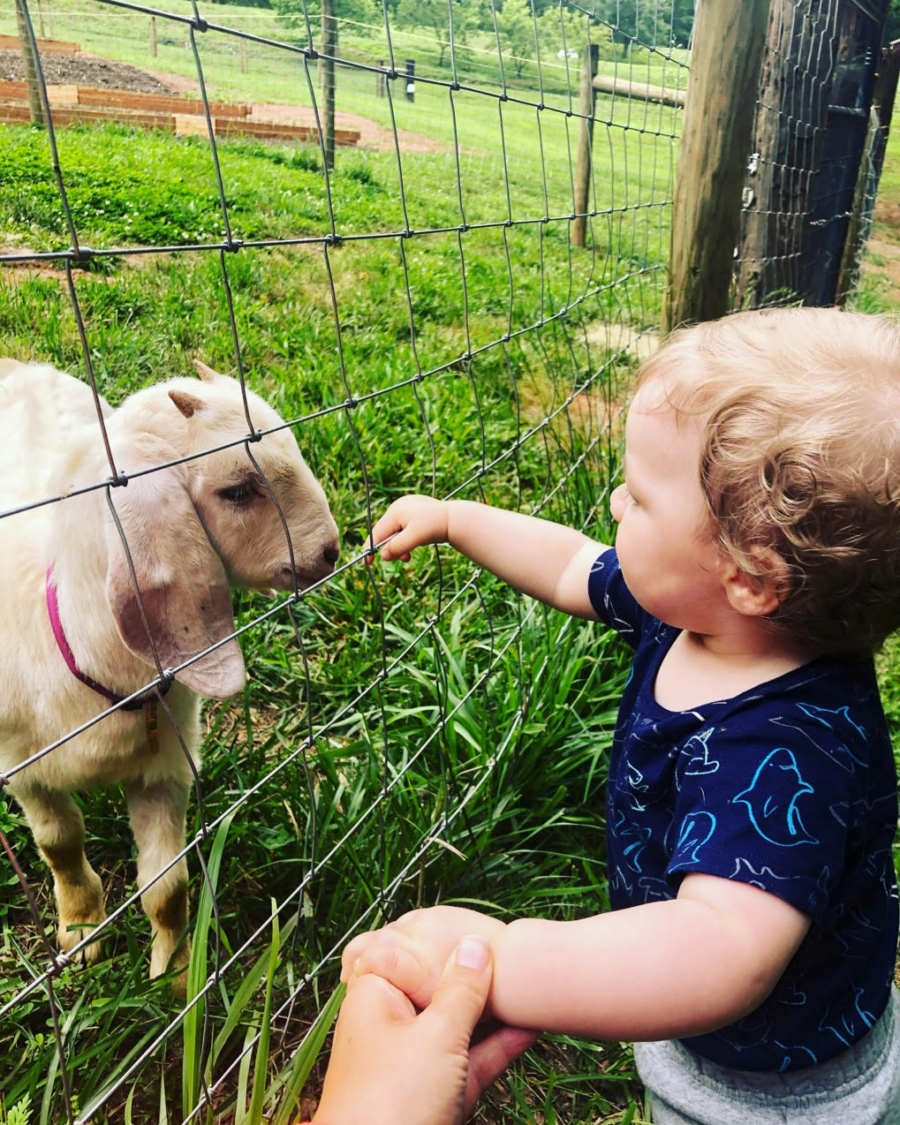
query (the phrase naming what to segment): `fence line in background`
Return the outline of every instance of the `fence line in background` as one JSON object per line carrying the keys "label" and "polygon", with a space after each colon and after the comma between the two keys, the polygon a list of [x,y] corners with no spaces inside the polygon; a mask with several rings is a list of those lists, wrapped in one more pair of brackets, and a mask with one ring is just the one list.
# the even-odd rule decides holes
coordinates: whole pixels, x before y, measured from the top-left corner
{"label": "fence line in background", "polygon": [[[303,668],[293,672],[299,708],[278,733],[288,744],[252,778],[212,802],[201,777],[194,775],[200,827],[180,851],[66,954],[55,954],[45,931],[44,902],[33,890],[44,874],[16,856],[31,845],[0,830],[0,837],[33,927],[16,954],[18,974],[0,1005],[0,1020],[20,1016],[29,1029],[52,1023],[61,1096],[47,1077],[48,1111],[73,1125],[97,1119],[127,1087],[132,1100],[147,1074],[164,1085],[164,1050],[182,1026],[200,1035],[195,1101],[180,1106],[183,1125],[231,1097],[234,1078],[261,1042],[251,1026],[228,1058],[214,1051],[212,1032],[226,988],[267,945],[277,920],[294,919],[272,1019],[291,1018],[314,982],[332,983],[336,956],[346,939],[392,907],[453,842],[473,832],[468,819],[524,736],[532,698],[554,655],[540,648],[536,606],[495,605],[477,567],[452,591],[438,550],[427,605],[371,575],[372,518],[391,490],[372,472],[379,455],[360,419],[365,408],[388,411],[408,391],[422,438],[415,457],[429,468],[433,495],[486,497],[493,486],[514,492],[521,510],[550,515],[561,505],[573,524],[589,531],[606,501],[615,469],[620,381],[655,335],[667,266],[674,273],[668,323],[721,311],[733,271],[739,304],[794,299],[814,254],[809,233],[864,231],[888,117],[856,152],[865,176],[844,169],[840,190],[822,189],[835,73],[827,36],[849,26],[842,43],[872,42],[879,12],[846,0],[831,0],[824,15],[807,0],[705,4],[694,42],[677,187],[672,176],[688,64],[673,38],[675,3],[657,2],[651,26],[669,30],[658,42],[639,21],[625,25],[622,4],[559,4],[562,65],[543,59],[532,5],[537,90],[510,81],[493,1],[494,50],[461,44],[453,35],[454,4],[448,1],[449,73],[413,72],[431,105],[447,114],[452,142],[431,171],[454,201],[459,221],[417,225],[407,181],[414,164],[397,123],[405,106],[395,83],[405,81],[387,5],[372,56],[346,57],[334,32],[354,22],[337,18],[325,0],[318,25],[302,5],[303,43],[256,32],[247,12],[239,28],[205,18],[195,0],[188,15],[125,0],[98,0],[99,9],[122,20],[149,18],[157,46],[167,25],[185,31],[202,99],[222,237],[163,244],[86,246],[76,221],[27,0],[16,0],[34,62],[50,157],[68,234],[46,249],[3,249],[0,267],[60,263],[110,470],[109,479],[0,512],[5,520],[103,488],[114,517],[112,496],[127,484],[113,459],[94,369],[99,325],[78,299],[86,281],[72,268],[131,258],[217,254],[221,320],[227,331],[247,422],[245,436],[135,473],[157,472],[240,445],[260,474],[252,446],[282,428],[306,437],[340,416],[353,452],[357,509],[364,513],[368,537],[330,577],[287,596],[178,667],[166,669],[155,646],[146,684],[130,700],[152,691],[165,711],[164,687],[185,667],[237,637],[248,639],[279,622],[288,631]],[[197,859],[214,943],[184,1008],[158,1016],[81,1105],[69,1029],[80,999],[67,1010],[54,984],[89,943],[124,923],[141,894],[189,855]],[[242,239],[235,224],[203,67],[209,41],[238,41],[242,74],[250,45],[293,61],[301,73],[318,131],[323,217],[317,229]],[[304,248],[293,268],[320,267],[334,337],[334,399],[267,429],[256,429],[248,397],[237,273],[249,255]],[[211,857],[237,813],[255,814],[296,771],[309,825],[291,885],[268,905],[247,904],[246,932],[229,941],[223,917],[240,908],[216,888]],[[378,229],[357,229],[336,209],[334,191],[343,158],[331,144],[344,81],[358,75],[378,82],[386,103],[397,184]],[[336,276],[342,253],[395,243],[395,302],[408,313],[408,352],[360,389],[346,356],[348,293]],[[313,626],[294,617],[340,586],[356,582],[368,592],[374,610],[351,640],[366,645],[370,677],[335,705],[317,698],[309,658]],[[419,354],[432,323],[420,306],[409,259],[437,237],[452,241],[461,299],[451,354],[429,364]],[[330,837],[319,821],[317,755],[349,720],[357,720],[375,781]],[[349,854],[341,879],[361,882],[369,901],[355,916],[331,918],[315,957],[297,947],[306,896]],[[499,150],[488,153],[502,190],[493,214],[467,195],[462,149],[474,112],[495,116]],[[429,730],[399,747],[392,742],[388,694],[419,659],[430,659]],[[450,419],[430,419],[424,396],[457,375],[467,385],[477,448],[459,465],[443,447]],[[434,777],[439,806],[414,825],[403,855],[386,855],[391,806],[421,772]],[[509,294],[485,342],[473,330],[474,239],[496,237],[493,287]],[[450,753],[449,738],[475,700],[489,719],[504,690],[504,672],[516,699],[500,727],[481,730],[483,757],[461,760]],[[467,677],[460,677],[449,641],[457,612],[474,605],[479,628]],[[509,378],[503,439],[487,450],[497,397],[478,364],[495,360]],[[118,703],[7,769],[0,787],[122,706]],[[529,353],[548,388],[537,419],[523,415],[522,388]],[[457,53],[464,48],[498,63],[494,82],[465,80]],[[507,148],[527,119],[535,133],[525,178]],[[538,278],[539,306],[517,325],[514,303],[530,276]],[[600,35],[628,38],[628,59],[600,60]],[[566,16],[579,20],[578,65],[570,68]],[[713,115],[715,71],[736,96]],[[410,610],[416,624],[407,635],[391,633],[399,609]],[[864,69],[845,67],[870,90],[875,66],[867,55]],[[756,86],[761,58],[763,79],[753,122],[745,89]],[[565,76],[564,92],[545,90],[545,70]],[[261,474],[282,522],[292,558],[287,520],[265,475]],[[671,260],[665,228],[676,200]],[[725,168],[729,202],[713,194]],[[831,118],[869,125],[866,111]],[[690,278],[703,244],[704,275]],[[34,1014],[28,1009],[43,988],[47,1002]],[[445,455],[453,478],[436,482]],[[118,520],[119,539],[129,561],[132,549]],[[0,1023],[0,1054],[13,1029]],[[522,664],[533,655],[536,671],[530,680]],[[600,61],[614,72],[605,90]],[[169,714],[189,763],[188,743]],[[353,848],[366,849],[364,869]]]}

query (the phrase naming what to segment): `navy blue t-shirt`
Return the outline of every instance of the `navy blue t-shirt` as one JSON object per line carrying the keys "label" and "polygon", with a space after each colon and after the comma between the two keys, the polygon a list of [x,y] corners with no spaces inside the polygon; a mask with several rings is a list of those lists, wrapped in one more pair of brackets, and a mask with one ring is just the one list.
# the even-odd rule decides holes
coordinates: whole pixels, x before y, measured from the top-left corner
{"label": "navy blue t-shirt", "polygon": [[786,900],[812,919],[811,928],[774,991],[756,1011],[718,1031],[681,1040],[690,1050],[723,1066],[752,1071],[794,1071],[824,1062],[861,1038],[885,1009],[890,992],[898,934],[898,908],[891,849],[897,818],[897,782],[892,752],[871,659],[823,657],[733,697],[683,712],[667,711],[654,700],[656,673],[679,632],[643,611],[626,587],[614,549],[598,557],[589,579],[589,596],[596,614],[636,649],[632,672],[623,695],[610,759],[607,804],[608,860],[611,904],[617,909],[675,897],[684,874],[698,872],[750,883]]}

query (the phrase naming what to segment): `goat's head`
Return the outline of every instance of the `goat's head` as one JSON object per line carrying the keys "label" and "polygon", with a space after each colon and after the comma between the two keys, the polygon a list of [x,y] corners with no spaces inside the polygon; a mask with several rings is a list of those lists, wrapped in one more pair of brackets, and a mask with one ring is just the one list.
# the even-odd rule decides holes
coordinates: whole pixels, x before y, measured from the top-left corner
{"label": "goat's head", "polygon": [[[233,632],[229,585],[269,589],[303,589],[331,573],[338,556],[338,534],[324,492],[303,459],[292,432],[273,409],[248,390],[247,400],[253,428],[265,432],[257,442],[232,444],[249,433],[240,384],[197,363],[202,382],[178,378],[131,396],[115,413],[109,427],[118,465],[127,476],[154,465],[187,458],[177,465],[131,479],[126,488],[112,490],[115,506],[129,550],[126,554],[118,527],[110,514],[105,532],[108,550],[107,596],[124,643],[143,660],[174,668]],[[241,689],[245,666],[234,638],[177,672],[177,678],[203,693],[220,699]]]}

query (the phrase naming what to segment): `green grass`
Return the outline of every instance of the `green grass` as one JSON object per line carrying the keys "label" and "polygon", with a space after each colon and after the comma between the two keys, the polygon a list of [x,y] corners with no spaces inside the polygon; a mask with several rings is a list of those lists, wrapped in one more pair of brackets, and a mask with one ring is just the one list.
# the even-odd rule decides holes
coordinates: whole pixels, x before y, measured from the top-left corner
{"label": "green grass", "polygon": [[[288,620],[278,617],[247,633],[244,646],[251,677],[242,699],[208,707],[202,794],[207,821],[215,820],[274,769],[280,771],[242,806],[222,846],[217,874],[223,957],[237,960],[210,995],[205,1059],[200,1014],[188,1018],[110,1100],[95,1120],[179,1121],[204,1071],[214,1081],[234,1066],[215,1097],[217,1119],[263,1104],[270,1110],[321,1082],[321,1064],[295,1052],[337,980],[334,952],[361,916],[374,925],[378,892],[397,879],[396,908],[453,899],[489,901],[505,917],[531,912],[572,918],[604,906],[602,794],[606,754],[624,671],[623,654],[586,627],[539,610],[516,632],[528,605],[451,553],[424,552],[408,567],[353,567],[296,611],[310,676]],[[242,249],[224,257],[248,382],[293,419],[399,383],[441,367],[423,381],[298,426],[297,439],[330,496],[348,557],[360,549],[373,514],[405,490],[448,492],[473,479],[460,495],[531,509],[580,526],[598,502],[616,461],[599,415],[632,365],[627,355],[607,371],[608,348],[591,335],[598,323],[656,324],[668,208],[621,211],[595,223],[592,250],[570,251],[567,220],[464,232],[462,260],[456,231],[345,241],[325,254],[321,245]],[[148,382],[189,370],[194,355],[231,372],[234,358],[218,251],[99,257],[73,275],[99,389],[114,402]],[[60,159],[79,239],[95,249],[219,242],[223,230],[208,145],[108,126],[59,131]],[[133,905],[106,944],[107,960],[89,972],[66,970],[57,982],[69,1075],[81,1109],[92,1107],[179,1011],[163,985],[146,983],[147,924]],[[332,227],[316,150],[228,140],[219,146],[229,216],[236,239],[322,238]],[[530,1054],[482,1111],[482,1120],[531,1121],[553,1101],[571,1108],[572,1120],[619,1120],[640,1095],[627,1050],[553,1039]],[[0,270],[0,354],[47,360],[85,378],[84,360],[63,274],[49,261],[44,268]],[[69,244],[43,133],[0,127],[0,242],[7,247],[56,250]],[[61,1119],[61,1086],[46,999],[36,991],[0,1029],[6,1111],[30,1101],[35,1122]],[[545,115],[546,184],[535,165],[536,117],[509,105],[509,204],[516,219],[571,212],[565,117]],[[335,225],[341,236],[400,232],[405,225],[393,152],[341,151],[330,185]],[[497,130],[472,95],[456,95],[459,129],[485,150],[462,160],[463,205],[467,223],[501,221],[509,214]],[[622,164],[597,163],[598,198],[607,205],[667,198],[671,141],[660,141],[655,167],[650,139],[618,132],[603,145]],[[116,905],[135,889],[132,844],[120,794],[108,790],[85,797],[89,854]],[[461,223],[453,152],[402,157],[408,225],[416,231]],[[0,995],[8,995],[41,966],[42,955],[20,895],[0,900]],[[207,940],[195,940],[196,990],[216,960],[197,857],[190,856],[194,921]],[[50,888],[20,815],[0,813],[50,923]],[[587,405],[560,416],[478,478],[591,373],[598,381]],[[330,956],[310,987],[299,990],[289,1021],[276,1014],[268,1046],[256,1041],[268,1002],[277,1014],[308,971]],[[570,307],[568,314],[465,361],[459,358]],[[310,755],[297,754],[310,720],[330,726]],[[241,594],[238,618],[247,622],[270,603]],[[434,101],[433,134],[446,136],[447,94]],[[582,454],[585,459],[562,490],[551,490]],[[298,898],[291,895],[316,862],[322,866]],[[331,300],[331,280],[339,303],[340,352]],[[354,705],[386,664],[391,674]],[[279,933],[269,923],[273,898],[281,906]],[[387,784],[383,805],[360,820]],[[416,330],[410,336],[407,279]]]}
{"label": "green grass", "polygon": [[[242,699],[207,707],[202,799],[208,821],[221,817],[261,779],[280,769],[203,850],[216,867],[223,959],[250,943],[209,995],[208,1054],[201,1058],[202,1017],[190,1017],[94,1118],[101,1121],[179,1121],[204,1072],[214,1081],[233,1066],[216,1097],[216,1118],[227,1122],[260,1101],[277,1114],[318,1089],[336,967],[333,951],[360,917],[374,924],[378,892],[397,878],[396,909],[441,901],[482,902],[502,916],[579,917],[607,906],[602,805],[606,755],[625,669],[625,652],[597,630],[539,609],[515,632],[531,605],[485,575],[470,587],[471,568],[450,552],[421,551],[409,566],[351,568],[295,611],[310,677],[288,621],[278,616],[245,635],[249,680]],[[601,372],[588,408],[568,411],[461,493],[528,510],[548,498],[543,514],[609,536],[601,493],[615,468],[615,450],[600,424],[632,365],[627,355],[611,369],[592,329],[609,320],[637,330],[657,324],[675,142],[652,134],[673,131],[673,111],[648,108],[647,133],[600,127],[595,134],[597,200],[614,211],[593,223],[593,251],[569,251],[568,220],[464,233],[464,275],[456,232],[341,242],[327,257],[338,301],[342,366],[322,245],[242,249],[225,257],[247,379],[287,417],[302,417],[346,400],[344,377],[356,397],[448,364],[425,381],[298,426],[297,438],[333,502],[347,558],[364,543],[370,517],[405,490],[451,492],[538,423],[589,373]],[[235,370],[218,253],[206,251],[96,259],[74,277],[99,388],[114,402],[148,382],[189,371],[192,357]],[[223,229],[208,144],[109,127],[59,131],[60,160],[80,238],[94,249],[218,242]],[[148,924],[132,905],[107,943],[107,960],[87,972],[65,969],[57,983],[70,1077],[82,1110],[99,1097],[179,1011],[163,984],[146,982]],[[551,1036],[514,1068],[478,1111],[483,1122],[639,1122],[641,1093],[628,1047]],[[237,239],[323,238],[332,227],[316,149],[227,141],[219,145],[230,220]],[[44,270],[0,269],[0,353],[49,361],[84,377],[84,362],[63,276],[50,262]],[[0,242],[7,247],[57,249],[69,245],[42,132],[0,126]],[[35,991],[0,1028],[0,1122],[62,1120],[60,1079],[46,999]],[[509,103],[503,107],[512,216],[519,219],[569,213],[571,205],[566,118]],[[344,236],[398,232],[404,227],[395,154],[389,150],[340,150],[331,186],[336,229]],[[495,221],[508,215],[497,103],[455,93],[465,221]],[[240,75],[235,44],[206,35],[199,40],[211,95],[309,101],[302,65],[273,50],[251,51],[249,74]],[[85,798],[89,856],[106,883],[113,907],[134,890],[132,843],[121,796],[106,790]],[[461,220],[453,150],[402,156],[410,229],[456,226]],[[0,999],[41,969],[44,959],[14,879],[5,877],[0,903]],[[103,20],[55,16],[53,33],[112,57],[147,65],[145,20],[102,10]],[[449,146],[453,132],[448,91],[419,84],[415,102],[396,101],[398,125]],[[191,855],[195,991],[216,960],[216,942],[197,856]],[[0,826],[12,837],[49,926],[53,909],[47,877],[16,808],[0,809]],[[340,70],[337,106],[388,124],[388,104],[373,97],[374,78]],[[891,643],[879,663],[892,729],[898,730],[900,648]],[[312,985],[299,991],[289,1020],[276,1016],[265,1052],[257,1041],[267,1004],[276,1011],[325,957]],[[159,70],[195,75],[191,52],[160,34]],[[463,363],[460,356],[547,317],[585,296],[566,316]],[[310,720],[329,729],[309,755],[297,754]],[[242,623],[270,604],[246,593],[235,602]],[[56,0],[53,12],[101,10],[80,0]],[[646,110],[606,99],[618,122]],[[225,23],[251,11],[217,5],[210,15]],[[584,453],[567,487],[551,495],[554,482]],[[290,896],[316,863],[322,866],[299,898]],[[415,323],[415,350],[410,336],[404,257]],[[392,673],[352,707],[386,664]],[[307,1051],[293,1053],[322,1011]],[[359,819],[389,784],[380,809]],[[279,926],[271,925],[272,899],[281,905]],[[398,59],[413,42],[397,37]],[[324,860],[354,824],[350,839]]]}
{"label": "green grass", "polygon": [[[94,0],[52,0],[41,23],[38,5],[31,11],[36,34],[80,43],[82,49],[150,70],[195,79],[197,72],[186,23],[157,17],[157,56],[150,55],[150,18],[140,13],[120,10]],[[246,72],[241,70],[240,38],[222,32],[196,33],[202,67],[207,80],[224,100],[287,101],[308,104],[307,76],[301,56],[259,42],[245,41]],[[460,83],[500,90],[501,74],[494,32],[473,31],[455,39],[455,54],[441,50],[432,29],[401,27],[394,18],[391,24],[391,42],[397,70],[404,71],[407,58],[413,58],[417,76],[449,82],[454,66]],[[570,90],[577,104],[580,59],[560,59],[557,54],[562,45],[562,34],[554,25],[554,31],[541,41],[540,77],[531,44],[520,66],[504,45],[503,72],[510,92],[537,101],[540,84],[551,103],[566,104]],[[688,52],[682,49],[665,47],[655,53],[637,46],[628,52],[610,42],[608,29],[594,21],[589,36],[599,49],[598,73],[669,87],[686,87]],[[307,45],[306,30],[302,15],[287,21],[274,11],[240,5],[215,3],[200,11],[211,24],[294,46]],[[338,17],[338,58],[377,67],[382,59],[389,65],[390,50],[382,21],[369,24]],[[388,120],[386,106],[374,104],[375,81],[371,73],[355,83],[351,69],[339,71],[338,90],[353,89],[352,98],[365,99],[365,111],[384,124]],[[575,23],[574,38],[567,30],[567,48],[581,51],[588,38],[587,19]],[[16,34],[14,6],[7,0],[0,7],[0,33]],[[158,11],[189,18],[193,12],[186,0],[173,0],[172,4],[156,6]],[[313,46],[319,46],[318,17],[312,18]],[[397,101],[405,101],[402,84],[398,79]],[[417,86],[416,103],[428,87]]]}

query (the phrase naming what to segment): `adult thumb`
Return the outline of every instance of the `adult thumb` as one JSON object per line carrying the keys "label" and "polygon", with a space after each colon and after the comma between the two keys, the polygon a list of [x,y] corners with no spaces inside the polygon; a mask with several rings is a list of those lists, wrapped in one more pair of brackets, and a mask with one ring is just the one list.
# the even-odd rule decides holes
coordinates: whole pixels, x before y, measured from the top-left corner
{"label": "adult thumb", "polygon": [[490,988],[492,973],[491,947],[481,936],[472,935],[464,938],[450,956],[428,1007],[420,1018],[431,1024],[438,1024],[446,1037],[453,1038],[464,1036],[466,1044],[484,1011]]}

